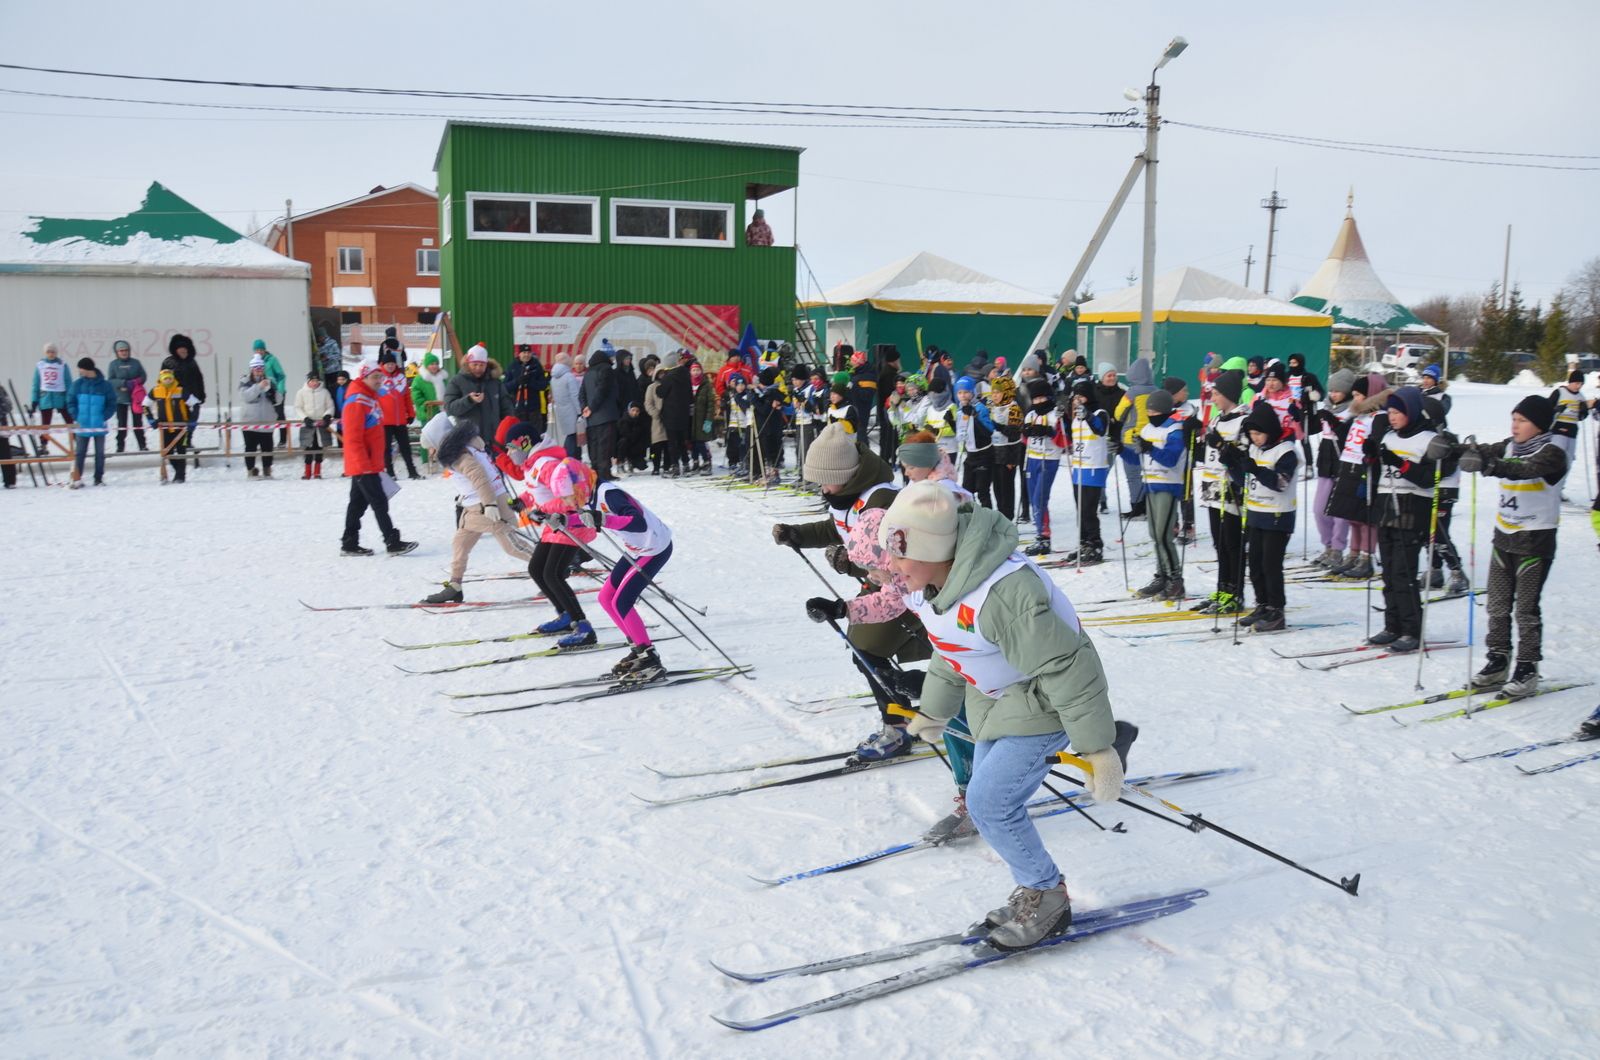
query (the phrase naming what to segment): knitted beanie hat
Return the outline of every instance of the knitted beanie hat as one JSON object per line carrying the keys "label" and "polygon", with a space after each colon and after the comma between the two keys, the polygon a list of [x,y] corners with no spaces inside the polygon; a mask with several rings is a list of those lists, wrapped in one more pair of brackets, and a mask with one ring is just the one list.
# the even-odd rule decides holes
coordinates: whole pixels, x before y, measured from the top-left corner
{"label": "knitted beanie hat", "polygon": [[1520,415],[1534,424],[1542,432],[1550,432],[1555,418],[1555,407],[1544,395],[1529,395],[1521,400],[1513,409],[1513,413]]}
{"label": "knitted beanie hat", "polygon": [[1151,418],[1168,416],[1173,410],[1174,406],[1173,397],[1171,393],[1163,389],[1151,393],[1146,400],[1146,411]]}
{"label": "knitted beanie hat", "polygon": [[956,497],[948,489],[937,483],[925,481],[913,484],[900,492],[885,513],[879,528],[878,543],[892,555],[920,561],[937,563],[952,560],[955,554],[958,522]]}
{"label": "knitted beanie hat", "polygon": [[854,435],[842,425],[836,423],[828,425],[807,449],[803,472],[806,480],[819,485],[842,485],[854,475],[859,467],[860,457]]}
{"label": "knitted beanie hat", "polygon": [[900,463],[907,467],[932,469],[937,466],[942,455],[936,442],[905,442],[900,445],[894,453]]}

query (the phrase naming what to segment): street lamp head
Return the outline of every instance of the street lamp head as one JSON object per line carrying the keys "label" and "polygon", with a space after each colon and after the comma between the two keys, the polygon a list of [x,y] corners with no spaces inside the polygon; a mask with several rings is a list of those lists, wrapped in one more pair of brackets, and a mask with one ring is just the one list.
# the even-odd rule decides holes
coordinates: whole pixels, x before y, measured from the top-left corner
{"label": "street lamp head", "polygon": [[1179,56],[1188,46],[1187,40],[1181,36],[1176,36],[1169,43],[1156,67],[1158,70],[1162,68],[1171,60]]}
{"label": "street lamp head", "polygon": [[1143,98],[1141,93],[1131,88],[1126,88],[1122,94],[1126,100],[1137,103]]}

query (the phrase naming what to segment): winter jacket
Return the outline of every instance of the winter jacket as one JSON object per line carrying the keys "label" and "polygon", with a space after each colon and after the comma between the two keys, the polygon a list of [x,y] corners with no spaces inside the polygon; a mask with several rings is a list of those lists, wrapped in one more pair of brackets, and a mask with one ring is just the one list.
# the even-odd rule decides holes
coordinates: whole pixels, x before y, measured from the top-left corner
{"label": "winter jacket", "polygon": [[[1514,443],[1510,437],[1499,441],[1463,446],[1475,450],[1485,460],[1481,475],[1515,481],[1525,481],[1542,478],[1549,486],[1558,486],[1569,471],[1569,461],[1564,451],[1554,444],[1543,444],[1525,458],[1507,457]],[[1493,537],[1493,547],[1504,553],[1526,556],[1554,556],[1556,549],[1556,530],[1525,530],[1510,534],[1497,525]]]}
{"label": "winter jacket", "polygon": [[[206,393],[203,373],[192,352],[188,357],[178,358],[174,352],[162,361],[161,369],[173,371],[178,384],[184,389],[186,396],[192,396],[202,403],[206,401]],[[178,336],[174,336],[175,343]]]}
{"label": "winter jacket", "polygon": [[257,382],[248,375],[241,379],[238,386],[239,396],[241,402],[235,422],[245,424],[273,423],[278,421],[275,406],[278,400],[278,394],[269,378]]}
{"label": "winter jacket", "polygon": [[642,393],[630,354],[619,352],[614,367],[614,378],[617,391],[617,398],[620,410],[624,415],[629,404],[640,401]]}
{"label": "winter jacket", "polygon": [[181,386],[175,384],[169,388],[159,382],[147,392],[146,402],[150,412],[159,424],[188,423],[192,418],[192,409]]}
{"label": "winter jacket", "polygon": [[550,378],[550,400],[549,404],[551,424],[550,435],[558,444],[582,430],[580,383],[568,364],[557,364],[552,367]]}
{"label": "winter jacket", "polygon": [[[664,444],[667,440],[667,430],[661,418],[662,408],[658,382],[653,381],[646,389],[642,408],[650,423],[650,444]],[[658,371],[657,379],[663,374]]]}
{"label": "winter jacket", "polygon": [[410,381],[412,406],[420,424],[425,425],[439,413],[440,385],[445,381],[442,373],[431,377],[426,371],[422,371]]}
{"label": "winter jacket", "polygon": [[1094,400],[1096,405],[1106,413],[1108,417],[1114,417],[1118,408],[1126,394],[1126,389],[1116,385],[1108,387],[1104,386],[1097,380],[1094,384]]}
{"label": "winter jacket", "polygon": [[344,453],[344,473],[348,476],[380,473],[384,471],[386,442],[382,413],[376,394],[361,379],[353,379],[347,387],[341,419]]}
{"label": "winter jacket", "polygon": [[695,442],[708,442],[714,437],[716,414],[716,398],[713,385],[703,376],[699,384],[695,384],[691,373],[690,385],[693,392],[691,422],[691,440]]}
{"label": "winter jacket", "polygon": [[78,434],[101,435],[106,433],[105,423],[116,414],[117,398],[115,389],[104,377],[97,373],[90,377],[74,379],[66,392],[66,407],[70,409],[76,422]]}
{"label": "winter jacket", "polygon": [[1141,358],[1134,361],[1128,372],[1129,387],[1113,413],[1120,430],[1120,441],[1124,447],[1134,445],[1138,433],[1148,422],[1146,403],[1148,397],[1158,389],[1153,383],[1153,366],[1149,360]]}
{"label": "winter jacket", "polygon": [[1447,420],[1453,404],[1453,399],[1448,393],[1448,382],[1441,380],[1431,389],[1423,389],[1424,398],[1433,398],[1439,401],[1445,412]]}
{"label": "winter jacket", "polygon": [[322,374],[332,376],[343,369],[343,353],[340,341],[329,335],[318,347],[318,355],[320,359]]}
{"label": "winter jacket", "polygon": [[[493,438],[500,422],[505,416],[508,403],[498,362],[490,361],[483,378],[475,378],[465,369],[450,380],[445,389],[443,410],[457,420],[470,419],[477,425],[480,437]],[[476,393],[483,394],[482,402],[474,402],[469,395]]]}
{"label": "winter jacket", "polygon": [[124,359],[115,357],[106,365],[105,377],[112,385],[116,393],[118,405],[128,405],[133,404],[132,384],[136,382],[143,386],[147,381],[147,373],[141,362],[137,358],[131,357]]}
{"label": "winter jacket", "polygon": [[876,368],[869,362],[854,369],[851,375],[847,400],[858,413],[859,421],[864,425],[869,423],[873,407],[880,403],[878,374]]}
{"label": "winter jacket", "polygon": [[846,615],[852,625],[883,623],[895,620],[908,610],[905,598],[910,589],[904,579],[892,571],[890,554],[878,544],[877,534],[885,509],[874,509],[862,513],[847,542],[847,556],[852,563],[866,571],[873,589],[846,602]]}
{"label": "winter jacket", "polygon": [[294,412],[296,417],[303,420],[308,418],[319,423],[325,418],[331,418],[334,414],[334,405],[332,397],[325,386],[320,385],[314,388],[304,384],[297,393],[294,399]]}
{"label": "winter jacket", "polygon": [[525,422],[534,423],[545,417],[548,397],[548,381],[542,365],[536,357],[525,364],[519,359],[514,359],[507,367],[505,373],[505,385],[509,400],[510,414]]}
{"label": "winter jacket", "polygon": [[[1394,474],[1408,483],[1429,490],[1428,496],[1402,492],[1380,492],[1375,501],[1379,526],[1426,534],[1432,517],[1433,493],[1436,481],[1444,472],[1437,462],[1424,459],[1414,462],[1408,461],[1394,468]],[[1380,417],[1374,424],[1374,428],[1364,445],[1365,452],[1377,460],[1384,447],[1384,439],[1393,434],[1401,438],[1410,438],[1428,429],[1418,406],[1411,421],[1403,431],[1395,432],[1389,426],[1387,417]]]}
{"label": "winter jacket", "polygon": [[714,382],[714,389],[719,399],[727,392],[729,378],[734,374],[739,374],[745,377],[747,384],[753,384],[756,379],[756,373],[742,358],[732,355],[717,373]]}
{"label": "winter jacket", "polygon": [[661,410],[657,417],[663,424],[667,432],[688,438],[691,428],[694,398],[687,365],[681,364],[670,369],[658,367],[654,376]]}
{"label": "winter jacket", "polygon": [[[823,495],[832,512],[840,513],[839,518],[860,500],[862,510],[874,508],[887,508],[897,496],[893,490],[872,488],[893,482],[895,476],[893,471],[883,459],[860,442],[858,434],[857,443],[859,462],[856,471],[835,493]],[[821,548],[841,542],[840,535],[832,514],[828,518],[795,526],[799,548]]]}
{"label": "winter jacket", "polygon": [[[1030,563],[995,582],[976,617],[983,636],[998,647],[1007,662],[1029,677],[1005,688],[999,698],[990,698],[968,682],[937,651],[928,669],[918,709],[930,717],[948,721],[964,709],[974,740],[989,741],[1012,736],[1033,736],[1065,731],[1075,752],[1087,755],[1111,746],[1115,726],[1104,669],[1089,637],[1075,621],[1064,620],[1052,610],[1050,590],[1038,569]],[[1018,542],[1015,524],[990,508],[963,506],[958,512],[956,550],[952,569],[944,587],[923,593],[926,605],[939,615],[947,614],[1015,552]]]}
{"label": "winter jacket", "polygon": [[452,426],[438,446],[436,455],[441,463],[457,476],[458,502],[464,508],[473,505],[496,509],[504,526],[517,526],[517,517],[508,504],[510,494],[502,485],[486,455],[485,443],[469,420]]}
{"label": "winter jacket", "polygon": [[613,423],[620,417],[621,409],[618,403],[618,394],[614,368],[610,360],[604,353],[597,352],[591,356],[582,384],[581,393],[582,407],[589,410],[587,421],[590,428]]}
{"label": "winter jacket", "polygon": [[69,406],[68,393],[73,381],[70,370],[65,361],[58,359],[42,359],[36,364],[30,395],[30,402],[36,409],[64,409]]}
{"label": "winter jacket", "polygon": [[287,378],[281,362],[270,351],[262,350],[259,355],[262,357],[267,379],[271,382],[274,390],[281,401],[281,396],[285,394],[287,389]]}
{"label": "winter jacket", "polygon": [[410,391],[410,382],[398,368],[391,373],[386,363],[382,371],[383,378],[378,391],[378,399],[383,415],[385,426],[406,426],[416,417]]}

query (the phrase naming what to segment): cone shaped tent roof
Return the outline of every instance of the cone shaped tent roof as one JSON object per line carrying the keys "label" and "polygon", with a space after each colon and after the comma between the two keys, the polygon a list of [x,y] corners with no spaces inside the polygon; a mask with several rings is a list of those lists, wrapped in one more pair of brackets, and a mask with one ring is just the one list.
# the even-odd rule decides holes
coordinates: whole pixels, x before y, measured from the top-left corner
{"label": "cone shaped tent roof", "polygon": [[1328,257],[1293,300],[1296,304],[1333,316],[1335,329],[1441,334],[1438,330],[1424,323],[1396,299],[1378,276],[1367,255],[1351,209],[1347,205],[1347,212]]}
{"label": "cone shaped tent roof", "polygon": [[866,303],[875,308],[895,312],[972,313],[1044,316],[1052,309],[1053,300],[927,252],[919,252],[827,291],[822,299],[804,303],[808,308],[821,305],[844,306]]}

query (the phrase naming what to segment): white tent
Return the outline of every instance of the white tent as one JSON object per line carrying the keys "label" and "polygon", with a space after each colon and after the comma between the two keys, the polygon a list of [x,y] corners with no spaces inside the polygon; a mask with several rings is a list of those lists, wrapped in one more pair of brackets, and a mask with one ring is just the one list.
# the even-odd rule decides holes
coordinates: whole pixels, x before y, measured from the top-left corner
{"label": "white tent", "polygon": [[[1240,318],[1226,322],[1241,323],[1327,325],[1323,314],[1256,292],[1218,276],[1192,267],[1184,267],[1156,276],[1154,283],[1155,322],[1207,322],[1216,317]],[[1078,320],[1100,322],[1125,318],[1136,321],[1141,311],[1141,286],[1134,286],[1093,299],[1078,306]]]}
{"label": "white tent", "polygon": [[1310,280],[1302,287],[1293,300],[1297,304],[1333,316],[1335,331],[1368,331],[1440,336],[1443,332],[1423,322],[1396,299],[1377,274],[1369,259],[1353,217],[1353,209],[1347,199],[1347,212],[1328,256]]}
{"label": "white tent", "polygon": [[173,334],[183,333],[193,338],[212,407],[225,403],[235,380],[222,378],[229,370],[242,375],[254,339],[261,339],[279,356],[292,380],[309,369],[308,267],[251,241],[157,183],[151,183],[138,210],[114,219],[29,217],[0,232],[0,384],[11,379],[26,403],[34,367],[46,342],[54,342],[69,365],[88,355],[104,368],[116,339],[126,339],[153,379]]}
{"label": "white tent", "polygon": [[1052,309],[1053,300],[927,252],[919,252],[827,291],[822,299],[803,303],[808,307],[826,304],[835,307],[863,304],[891,312],[982,313],[1043,316]]}

